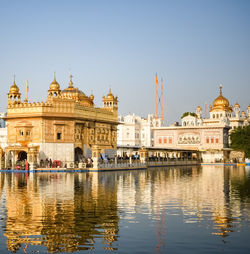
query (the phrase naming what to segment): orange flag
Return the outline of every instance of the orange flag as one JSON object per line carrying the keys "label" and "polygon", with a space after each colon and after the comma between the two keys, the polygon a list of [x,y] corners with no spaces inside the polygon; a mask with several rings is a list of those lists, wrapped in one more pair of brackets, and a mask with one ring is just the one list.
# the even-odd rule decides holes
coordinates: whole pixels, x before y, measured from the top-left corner
{"label": "orange flag", "polygon": [[158,84],[157,73],[156,74],[156,86]]}

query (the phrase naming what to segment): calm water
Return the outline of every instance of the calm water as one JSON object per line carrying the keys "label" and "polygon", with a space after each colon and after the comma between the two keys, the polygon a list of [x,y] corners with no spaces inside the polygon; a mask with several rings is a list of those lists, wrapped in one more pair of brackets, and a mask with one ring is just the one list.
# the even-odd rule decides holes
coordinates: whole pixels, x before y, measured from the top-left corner
{"label": "calm water", "polygon": [[50,173],[22,174],[0,173],[0,253],[43,253],[52,252],[134,253],[250,253],[250,168],[241,167],[203,166],[204,167],[159,168],[141,171],[86,173]]}

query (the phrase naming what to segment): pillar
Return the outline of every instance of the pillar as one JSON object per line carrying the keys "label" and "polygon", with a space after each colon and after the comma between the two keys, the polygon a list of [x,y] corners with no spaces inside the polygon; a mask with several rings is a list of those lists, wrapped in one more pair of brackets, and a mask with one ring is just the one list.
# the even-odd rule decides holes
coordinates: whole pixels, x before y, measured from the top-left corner
{"label": "pillar", "polygon": [[30,166],[30,170],[31,170],[35,169],[37,164],[36,165],[37,161],[38,153],[38,148],[34,146],[35,147],[29,147],[28,150],[27,156],[27,160]]}
{"label": "pillar", "polygon": [[143,147],[139,150],[140,162],[142,163],[146,163],[148,160],[148,150],[144,147]]}
{"label": "pillar", "polygon": [[130,153],[129,158],[129,164],[132,164],[132,153]]}
{"label": "pillar", "polygon": [[99,164],[99,160],[101,149],[100,150],[99,146],[95,145],[92,147],[92,153],[93,167],[94,169],[98,169]]}

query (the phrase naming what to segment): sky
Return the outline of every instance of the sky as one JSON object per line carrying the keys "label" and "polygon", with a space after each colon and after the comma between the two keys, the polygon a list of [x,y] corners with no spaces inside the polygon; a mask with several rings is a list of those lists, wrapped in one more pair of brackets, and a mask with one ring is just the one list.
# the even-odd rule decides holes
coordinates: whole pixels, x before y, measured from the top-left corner
{"label": "sky", "polygon": [[219,94],[219,84],[223,84],[223,94],[233,106],[237,101],[244,111],[250,102],[250,1],[234,0],[196,0],[177,0],[173,1],[145,0],[103,0],[99,1],[91,0],[72,0],[28,1],[0,0],[0,81],[1,85],[0,102],[0,111],[6,111],[7,103],[7,94],[15,76],[16,82],[22,94],[22,99],[25,100],[26,80],[29,80],[29,101],[46,101],[47,93],[55,71],[56,78],[62,89],[67,88],[69,81],[69,75],[73,74],[73,84],[87,95],[94,94],[96,107],[100,107],[102,103],[102,96],[107,94],[110,88],[119,101],[118,111],[121,116],[131,113],[144,117],[148,114],[155,114],[156,109],[155,73],[159,80],[163,78],[163,91],[164,119],[167,125],[179,120],[183,113],[189,111],[194,112],[197,105],[201,106],[204,112],[205,104],[210,105]]}

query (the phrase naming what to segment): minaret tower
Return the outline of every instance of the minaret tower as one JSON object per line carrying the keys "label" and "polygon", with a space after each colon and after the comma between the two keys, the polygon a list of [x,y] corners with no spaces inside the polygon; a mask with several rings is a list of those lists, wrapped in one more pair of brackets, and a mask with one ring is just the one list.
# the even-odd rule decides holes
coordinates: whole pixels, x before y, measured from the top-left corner
{"label": "minaret tower", "polygon": [[240,107],[240,106],[237,102],[234,106],[234,112],[236,117],[238,118],[239,117]]}
{"label": "minaret tower", "polygon": [[118,107],[118,99],[117,95],[115,98],[111,92],[111,89],[110,89],[108,94],[105,98],[105,96],[103,96],[103,108],[107,109],[111,111],[117,111]]}
{"label": "minaret tower", "polygon": [[10,88],[8,95],[8,104],[13,104],[20,103],[21,101],[21,92],[20,94],[19,89],[15,82],[15,77],[14,75],[14,80],[12,86]]}

